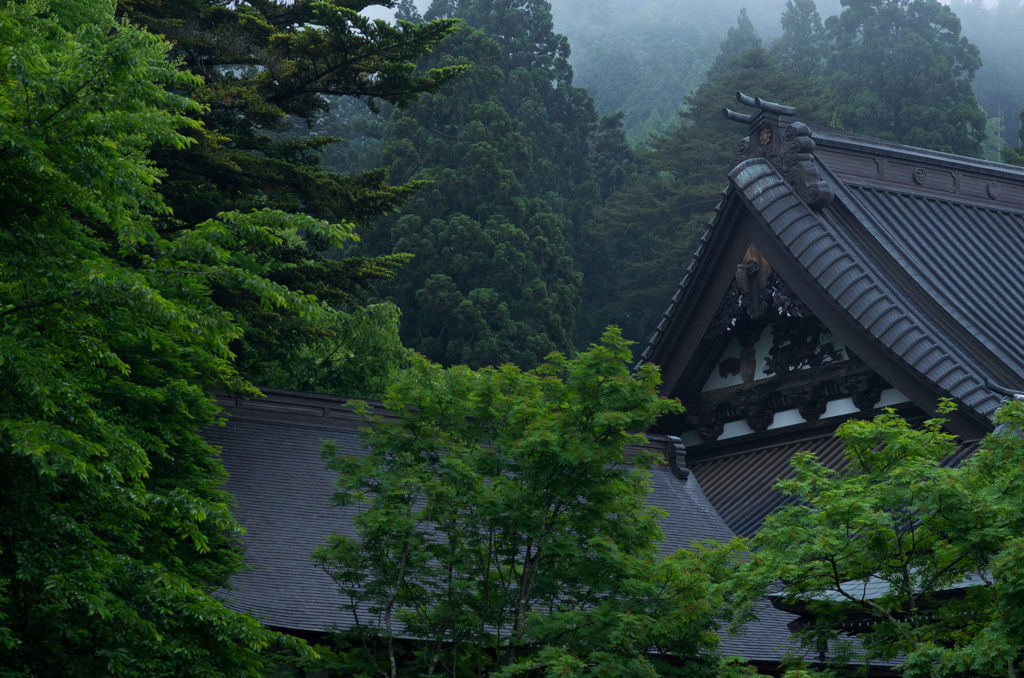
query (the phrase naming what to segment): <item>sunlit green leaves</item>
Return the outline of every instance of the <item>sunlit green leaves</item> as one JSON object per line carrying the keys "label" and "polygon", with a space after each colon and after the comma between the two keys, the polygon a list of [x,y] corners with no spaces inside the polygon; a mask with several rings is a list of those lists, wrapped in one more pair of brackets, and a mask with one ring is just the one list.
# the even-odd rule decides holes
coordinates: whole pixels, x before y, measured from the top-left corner
{"label": "sunlit green leaves", "polygon": [[631,375],[628,346],[615,330],[607,332],[602,343],[572,359],[553,353],[536,371],[524,372],[511,365],[474,371],[464,367],[442,368],[419,359],[389,390],[384,402],[393,416],[370,418],[368,457],[346,457],[330,446],[325,456],[340,475],[337,504],[356,508],[357,539],[337,535],[313,555],[338,582],[344,609],[361,610],[364,633],[376,633],[382,661],[386,662],[395,636],[416,637],[416,658],[402,661],[402,673],[444,668],[480,675],[531,675],[535,672],[575,676],[673,675],[652,653],[672,653],[688,671],[702,670],[687,661],[716,647],[713,622],[721,601],[714,589],[736,554],[729,549],[695,549],[661,558],[660,509],[648,504],[650,465],[660,460],[626,451],[623,446],[644,441],[638,432],[661,414],[677,410],[679,405],[657,396],[659,377],[650,365]]}
{"label": "sunlit green leaves", "polygon": [[168,210],[156,188],[162,173],[145,157],[154,144],[182,148],[199,124],[188,116],[199,108],[173,91],[199,82],[167,61],[168,43],[126,24],[82,27],[69,34],[42,2],[0,8],[0,253],[0,557],[0,672],[5,676],[254,676],[263,664],[259,652],[276,642],[301,649],[301,643],[263,629],[255,619],[231,611],[209,595],[241,565],[236,541],[240,528],[231,516],[214,450],[203,442],[198,431],[214,422],[213,388],[253,393],[231,365],[230,343],[240,332],[232,316],[211,301],[212,284],[241,289],[262,302],[314,319],[323,310],[316,299],[275,284],[234,264],[232,251],[303,231],[336,243],[351,239],[351,226],[269,211],[224,214],[187,230],[163,232],[157,225]]}

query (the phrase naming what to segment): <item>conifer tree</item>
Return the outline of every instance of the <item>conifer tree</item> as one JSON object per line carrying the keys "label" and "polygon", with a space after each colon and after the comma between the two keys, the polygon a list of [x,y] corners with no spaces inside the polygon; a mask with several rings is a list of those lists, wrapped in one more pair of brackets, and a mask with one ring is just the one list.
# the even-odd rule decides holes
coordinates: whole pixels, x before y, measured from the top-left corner
{"label": "conifer tree", "polygon": [[826,42],[824,28],[814,0],[787,0],[786,9],[781,18],[783,33],[772,45],[772,52],[778,56],[782,69],[793,70],[807,78],[819,74],[827,53],[828,46]]}
{"label": "conifer tree", "polygon": [[[183,148],[157,147],[150,156],[166,174],[161,187],[171,210],[161,218],[164,230],[182,230],[224,211],[274,208],[367,228],[374,218],[395,211],[417,186],[389,183],[386,170],[365,168],[358,156],[330,159],[354,169],[348,175],[329,171],[322,163],[324,150],[332,150],[340,140],[328,131],[348,132],[330,107],[368,106],[374,112],[384,104],[410,105],[421,92],[436,90],[462,73],[462,65],[419,71],[415,62],[457,25],[454,20],[392,25],[359,14],[372,0],[231,1],[227,0],[123,0],[118,9],[125,17],[167,37],[174,44],[172,55],[200,79],[186,93],[207,107],[200,116],[205,128],[192,133],[195,142]],[[244,290],[214,289],[217,302],[233,310],[246,332],[231,345],[243,374],[261,385],[336,392],[348,395],[374,395],[404,354],[397,337],[398,312],[394,307],[365,308],[375,281],[389,278],[407,257],[392,254],[373,258],[347,256],[322,238],[281,232],[278,239],[237,254],[238,264],[289,289],[316,295],[327,312],[316,324],[285,309],[269,308]],[[370,337],[370,344],[352,344]]]}
{"label": "conifer tree", "polygon": [[580,276],[573,265],[572,246],[583,212],[600,198],[589,166],[590,145],[598,119],[587,93],[573,86],[567,40],[554,32],[548,2],[540,1],[438,0],[426,11],[425,18],[463,19],[468,26],[439,45],[423,66],[436,68],[473,63],[470,73],[437,94],[424,96],[416,105],[393,116],[381,153],[395,181],[431,181],[430,188],[413,197],[403,212],[370,238],[376,254],[411,252],[415,258],[386,289],[403,311],[403,340],[432,359],[446,364],[495,365],[510,361],[531,368],[550,351],[570,349],[572,328],[579,303]]}
{"label": "conifer tree", "polygon": [[845,129],[920,147],[978,157],[982,154],[981,142],[985,139],[986,117],[971,88],[971,82],[981,63],[979,50],[962,35],[960,21],[949,8],[933,0],[844,0],[844,11],[837,17],[831,17],[825,24],[832,47],[826,67],[827,76],[836,94],[838,118]]}

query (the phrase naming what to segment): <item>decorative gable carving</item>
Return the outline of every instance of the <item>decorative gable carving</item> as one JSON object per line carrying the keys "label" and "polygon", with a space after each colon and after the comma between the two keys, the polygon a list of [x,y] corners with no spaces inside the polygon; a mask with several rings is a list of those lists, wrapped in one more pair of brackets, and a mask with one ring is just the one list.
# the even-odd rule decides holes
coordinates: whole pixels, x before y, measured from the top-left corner
{"label": "decorative gable carving", "polygon": [[702,391],[687,398],[687,423],[696,428],[704,441],[716,440],[729,422],[742,420],[753,432],[763,432],[774,425],[776,413],[795,410],[803,422],[816,422],[826,411],[831,401],[845,399],[864,412],[874,407],[889,384],[834,340],[828,328],[815,317],[754,246],[750,244],[744,255],[703,341],[706,351],[721,358],[709,364],[709,377]]}

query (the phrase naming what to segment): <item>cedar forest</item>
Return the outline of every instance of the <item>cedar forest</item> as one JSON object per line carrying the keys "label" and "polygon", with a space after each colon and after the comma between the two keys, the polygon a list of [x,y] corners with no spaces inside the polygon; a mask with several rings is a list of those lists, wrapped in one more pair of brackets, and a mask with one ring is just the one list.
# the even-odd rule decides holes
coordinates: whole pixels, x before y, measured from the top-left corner
{"label": "cedar forest", "polygon": [[[840,481],[805,457],[787,487],[800,505],[775,515],[755,539],[659,556],[658,513],[645,504],[648,462],[627,464],[621,448],[677,403],[659,397],[656,368],[629,369],[636,347],[657,325],[718,201],[738,133],[720,112],[738,90],[792,106],[811,121],[906,144],[1024,166],[1024,84],[1015,27],[1024,27],[1024,7],[1008,0],[868,0],[705,3],[662,0],[389,0],[13,0],[0,9],[0,569],[0,676],[271,676],[279,663],[342,676],[741,676],[756,671],[717,654],[716,629],[748,620],[759,596],[781,579],[792,597],[828,590],[832,576],[854,580],[896,568],[935,590],[979,571],[992,580],[967,606],[927,619],[884,617],[857,651],[903,664],[907,675],[1011,675],[1024,645],[1024,441],[998,432],[960,470],[936,467],[952,443],[936,419],[916,431],[892,414],[842,428],[859,475]],[[259,397],[258,386],[379,399],[401,416],[366,439],[376,454],[359,463],[324,452],[340,478],[338,503],[371,496],[360,543],[338,537],[311,556],[336,577],[342,599],[423,613],[398,645],[388,627],[318,645],[271,630],[213,596],[243,564],[217,452],[199,434],[219,417],[210,392]],[[871,546],[849,571],[827,573],[824,544],[855,528]],[[429,517],[449,542],[424,541],[418,496],[448,508]],[[893,553],[893,535],[912,532],[925,549]],[[1008,430],[1024,429],[1024,412],[1019,402],[1001,411]],[[493,574],[495,542],[520,580]],[[523,525],[540,513],[552,519],[539,536]],[[364,11],[383,5],[395,19],[370,19]],[[397,582],[392,553],[411,557]],[[897,572],[891,604],[902,605]]]}

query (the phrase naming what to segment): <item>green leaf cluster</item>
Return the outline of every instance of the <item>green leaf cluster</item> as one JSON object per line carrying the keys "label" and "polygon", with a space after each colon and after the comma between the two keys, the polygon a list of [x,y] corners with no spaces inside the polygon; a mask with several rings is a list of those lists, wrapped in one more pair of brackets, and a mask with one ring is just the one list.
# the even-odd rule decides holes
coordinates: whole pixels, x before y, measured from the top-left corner
{"label": "green leaf cluster", "polygon": [[462,366],[445,369],[420,359],[389,390],[384,403],[393,416],[371,416],[365,439],[371,451],[366,457],[347,457],[328,446],[325,457],[340,476],[336,503],[355,508],[358,539],[336,535],[313,556],[337,580],[346,608],[354,614],[365,642],[348,649],[351,660],[376,662],[376,672],[391,676],[418,674],[616,676],[700,675],[711,670],[692,661],[717,646],[714,620],[720,605],[714,586],[736,556],[730,549],[701,546],[667,555],[659,552],[661,510],[647,503],[652,455],[627,453],[623,446],[644,442],[636,432],[679,405],[658,397],[659,376],[650,365],[631,375],[627,343],[612,329],[601,344],[573,359],[554,353],[534,371],[524,372],[511,365],[474,371]]}
{"label": "green leaf cluster", "polygon": [[849,421],[836,434],[846,442],[848,467],[845,474],[825,468],[809,453],[794,459],[795,479],[780,482],[777,488],[794,499],[796,504],[770,516],[750,543],[752,555],[737,581],[759,595],[774,590],[784,603],[803,605],[816,622],[797,634],[812,648],[827,640],[832,663],[842,666],[852,648],[840,635],[843,621],[861,620],[857,637],[863,658],[898,662],[907,676],[1010,675],[1024,647],[1020,614],[1021,510],[1024,503],[1020,482],[1024,467],[1024,406],[1014,401],[1000,410],[1001,429],[987,437],[974,455],[957,468],[943,464],[956,450],[956,440],[941,430],[943,419],[932,419],[915,429],[890,411],[870,421]]}
{"label": "green leaf cluster", "polygon": [[225,213],[185,230],[161,231],[169,207],[156,189],[163,175],[146,156],[153,145],[185,149],[199,128],[200,106],[177,93],[199,85],[199,79],[168,61],[169,43],[127,23],[84,24],[70,34],[42,1],[0,8],[0,286],[0,674],[6,676],[256,676],[263,666],[261,651],[276,644],[306,652],[302,643],[268,630],[251,617],[231,611],[210,594],[241,566],[238,535],[215,452],[198,434],[217,414],[208,392],[215,388],[254,393],[233,368],[230,342],[240,334],[234,318],[212,300],[213,285],[245,291],[267,306],[285,306],[315,321],[322,309],[315,300],[238,267],[232,253],[242,248],[278,245],[284,233],[303,232],[336,244],[350,238],[349,226],[269,210]]}

